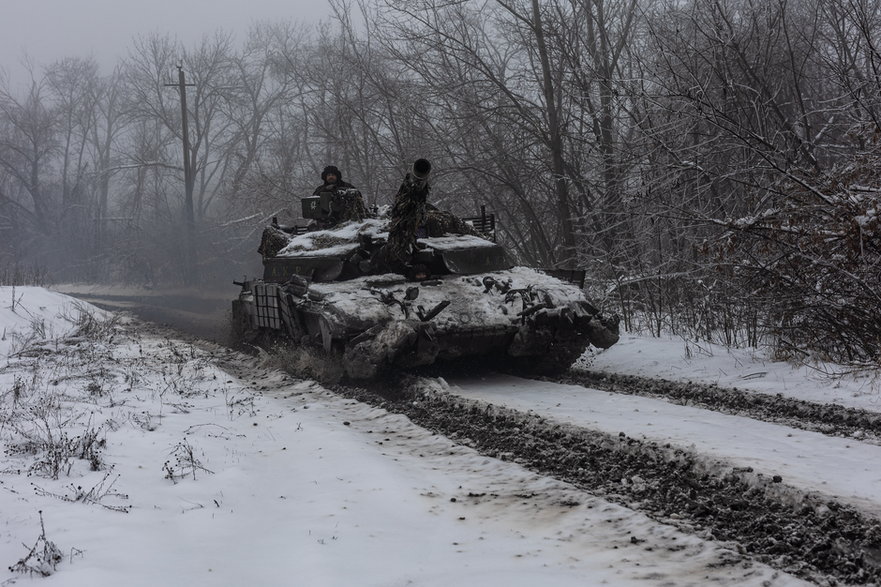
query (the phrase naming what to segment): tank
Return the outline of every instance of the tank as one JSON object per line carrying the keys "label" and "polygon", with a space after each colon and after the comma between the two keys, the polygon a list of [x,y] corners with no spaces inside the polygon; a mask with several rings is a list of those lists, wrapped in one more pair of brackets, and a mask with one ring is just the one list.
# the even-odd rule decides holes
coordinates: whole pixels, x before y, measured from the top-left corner
{"label": "tank", "polygon": [[[260,250],[263,255],[264,277],[236,283],[242,288],[231,307],[236,334],[243,340],[283,338],[295,351],[336,367],[336,375],[353,380],[372,380],[393,369],[406,369],[465,358],[479,357],[535,373],[550,374],[565,370],[591,345],[606,349],[619,340],[617,316],[605,317],[586,299],[579,285],[537,269],[512,265],[502,247],[493,240],[495,221],[492,215],[453,220],[439,212],[441,229],[417,226],[405,262],[388,251],[401,220],[396,215],[366,214],[357,192],[303,198],[304,217],[314,220],[311,227],[284,227],[274,224],[265,230]],[[347,210],[358,210],[354,218],[347,218]]]}

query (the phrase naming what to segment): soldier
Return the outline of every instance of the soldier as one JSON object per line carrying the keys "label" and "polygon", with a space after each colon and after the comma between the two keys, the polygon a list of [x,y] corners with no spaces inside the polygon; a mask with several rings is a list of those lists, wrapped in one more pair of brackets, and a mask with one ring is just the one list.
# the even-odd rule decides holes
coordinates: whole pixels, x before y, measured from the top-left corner
{"label": "soldier", "polygon": [[327,216],[320,218],[315,218],[309,228],[330,228],[344,221],[360,221],[368,216],[367,210],[360,192],[351,184],[342,180],[341,171],[335,166],[331,165],[324,168],[321,175],[323,183],[314,190],[313,196],[322,196],[322,207],[326,206]]}
{"label": "soldier", "polygon": [[330,165],[325,167],[321,174],[322,185],[318,186],[312,194],[318,196],[321,192],[330,191],[336,191],[340,189],[351,188],[355,187],[351,184],[342,180],[342,176],[340,171],[336,166]]}

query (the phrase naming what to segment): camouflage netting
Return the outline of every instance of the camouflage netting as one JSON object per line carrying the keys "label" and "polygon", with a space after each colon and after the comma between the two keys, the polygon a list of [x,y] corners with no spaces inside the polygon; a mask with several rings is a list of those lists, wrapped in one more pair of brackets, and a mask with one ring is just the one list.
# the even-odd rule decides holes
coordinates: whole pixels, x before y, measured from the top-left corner
{"label": "camouflage netting", "polygon": [[290,239],[289,235],[279,228],[275,226],[268,226],[263,232],[260,245],[258,251],[264,258],[276,256],[279,251],[287,245]]}
{"label": "camouflage netting", "polygon": [[415,178],[408,173],[396,195],[391,214],[388,243],[386,252],[387,260],[392,264],[409,264],[416,249],[416,239],[424,229],[424,236],[437,237],[447,234],[467,234],[480,236],[471,226],[450,212],[442,211],[426,202],[431,189],[428,183]]}
{"label": "camouflage netting", "polygon": [[325,218],[315,218],[315,224],[320,228],[330,228],[339,224],[350,221],[362,221],[368,217],[368,212],[363,200],[362,194],[354,188],[335,190],[331,196],[331,213]]}
{"label": "camouflage netting", "polygon": [[423,222],[426,230],[427,236],[434,237],[442,236],[446,234],[450,234],[482,236],[470,225],[450,212],[433,209],[426,211]]}

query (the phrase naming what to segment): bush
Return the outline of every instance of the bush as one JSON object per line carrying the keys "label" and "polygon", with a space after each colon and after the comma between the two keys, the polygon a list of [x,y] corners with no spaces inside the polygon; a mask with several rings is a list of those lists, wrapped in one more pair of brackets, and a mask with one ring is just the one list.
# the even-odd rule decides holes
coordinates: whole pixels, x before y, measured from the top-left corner
{"label": "bush", "polygon": [[793,176],[780,197],[766,209],[752,218],[732,221],[717,250],[721,259],[733,262],[719,265],[720,273],[740,296],[763,308],[767,328],[784,347],[801,347],[821,352],[829,359],[844,362],[877,361],[881,356],[881,323],[875,314],[881,302],[881,149],[877,147],[827,174]]}

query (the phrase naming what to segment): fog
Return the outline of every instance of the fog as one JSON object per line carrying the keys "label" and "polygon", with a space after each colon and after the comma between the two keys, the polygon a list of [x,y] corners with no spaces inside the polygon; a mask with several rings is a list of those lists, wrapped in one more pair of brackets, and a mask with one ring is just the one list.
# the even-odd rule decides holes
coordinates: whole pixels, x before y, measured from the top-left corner
{"label": "fog", "polygon": [[[878,308],[881,218],[877,208],[881,165],[877,122],[881,99],[874,68],[881,43],[881,22],[863,3],[815,2],[694,4],[658,3],[650,12],[628,2],[452,3],[383,1],[356,6],[330,0],[315,10],[292,4],[153,3],[124,13],[108,4],[4,2],[0,32],[4,60],[31,50],[35,63],[70,56],[47,71],[34,65],[34,83],[19,91],[0,83],[0,268],[0,282],[38,285],[68,281],[162,287],[220,282],[217,292],[258,271],[260,233],[274,216],[283,224],[299,223],[301,197],[313,193],[325,165],[337,165],[370,205],[388,205],[412,161],[427,157],[434,165],[431,204],[459,216],[496,213],[499,239],[521,266],[585,269],[597,304],[619,307],[626,327],[673,331],[733,344],[776,344],[847,361],[876,361],[881,343]],[[125,64],[116,75],[98,72],[97,61]],[[189,90],[169,87],[183,70]],[[230,27],[234,40],[214,37],[217,27]],[[731,31],[714,35],[721,23],[731,23]]]}
{"label": "fog", "polygon": [[318,22],[333,13],[328,0],[253,0],[246,2],[235,0],[156,0],[138,3],[109,0],[3,0],[0,22],[0,65],[13,82],[24,83],[29,78],[25,62],[29,61],[37,70],[65,57],[94,57],[103,68],[112,68],[128,51],[134,38],[155,33],[172,35],[187,46],[221,29],[232,33],[241,41],[251,24],[262,21],[281,21]]}

